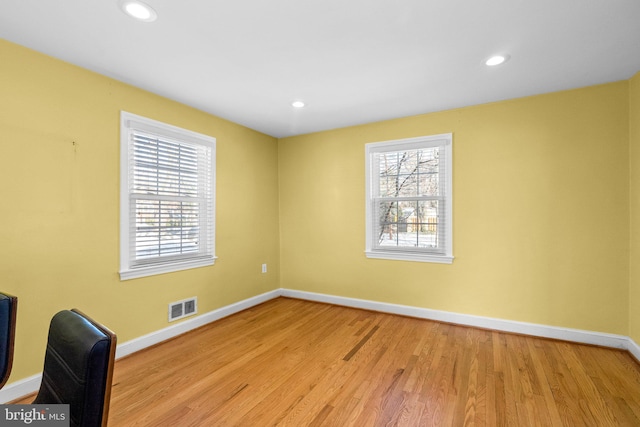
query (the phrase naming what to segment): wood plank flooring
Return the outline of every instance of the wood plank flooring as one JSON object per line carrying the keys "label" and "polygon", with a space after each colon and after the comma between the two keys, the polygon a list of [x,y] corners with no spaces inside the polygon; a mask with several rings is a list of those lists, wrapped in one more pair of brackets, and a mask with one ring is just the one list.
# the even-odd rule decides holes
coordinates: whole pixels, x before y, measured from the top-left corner
{"label": "wood plank flooring", "polygon": [[115,368],[109,426],[392,426],[640,426],[640,366],[627,352],[459,326],[399,316],[284,298],[278,298],[117,361]]}

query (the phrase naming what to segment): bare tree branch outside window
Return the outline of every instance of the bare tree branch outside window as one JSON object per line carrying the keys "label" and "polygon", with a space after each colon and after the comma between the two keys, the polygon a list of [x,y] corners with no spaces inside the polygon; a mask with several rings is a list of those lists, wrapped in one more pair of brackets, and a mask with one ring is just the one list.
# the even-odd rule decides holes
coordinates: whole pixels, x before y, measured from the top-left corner
{"label": "bare tree branch outside window", "polygon": [[378,210],[379,215],[378,245],[383,246],[438,248],[438,234],[439,170],[439,147],[421,149],[379,153],[379,174],[378,178],[379,188]]}

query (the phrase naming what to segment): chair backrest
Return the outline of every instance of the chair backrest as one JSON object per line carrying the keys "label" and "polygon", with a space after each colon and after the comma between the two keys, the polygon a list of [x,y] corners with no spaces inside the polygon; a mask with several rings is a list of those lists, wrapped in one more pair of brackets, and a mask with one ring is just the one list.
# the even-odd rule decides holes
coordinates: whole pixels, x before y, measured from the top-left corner
{"label": "chair backrest", "polygon": [[0,293],[0,389],[6,384],[11,372],[13,360],[16,320],[17,306],[17,297],[2,293]]}
{"label": "chair backrest", "polygon": [[92,427],[105,426],[107,423],[117,337],[112,331],[75,309],[61,311],[52,318],[49,332],[41,386],[33,404],[70,404],[70,426]]}

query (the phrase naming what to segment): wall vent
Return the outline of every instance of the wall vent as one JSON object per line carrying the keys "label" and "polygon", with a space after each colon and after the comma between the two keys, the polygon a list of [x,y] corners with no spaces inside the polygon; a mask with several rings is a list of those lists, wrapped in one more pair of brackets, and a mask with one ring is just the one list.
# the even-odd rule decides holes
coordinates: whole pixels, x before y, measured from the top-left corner
{"label": "wall vent", "polygon": [[197,313],[197,297],[193,297],[187,299],[175,302],[169,303],[168,318],[169,322],[170,322],[192,315]]}

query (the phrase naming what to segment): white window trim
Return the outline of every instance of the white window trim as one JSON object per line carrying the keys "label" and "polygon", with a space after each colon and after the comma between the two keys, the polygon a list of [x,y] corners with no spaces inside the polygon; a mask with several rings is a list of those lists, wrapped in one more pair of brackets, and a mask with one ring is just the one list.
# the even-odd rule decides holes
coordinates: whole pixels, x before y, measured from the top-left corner
{"label": "white window trim", "polygon": [[[215,211],[216,139],[210,136],[191,131],[123,111],[121,111],[120,124],[120,257],[120,279],[125,280],[207,266],[214,264],[216,259],[215,252]],[[212,167],[211,180],[212,201],[211,224],[213,228],[211,235],[211,248],[212,256],[199,258],[175,260],[154,264],[131,267],[130,262],[130,250],[129,233],[130,227],[129,160],[129,146],[130,130],[133,127],[138,130],[148,131],[166,137],[187,142],[211,146],[211,163]]]}
{"label": "white window trim", "polygon": [[[438,263],[451,264],[454,258],[453,254],[452,187],[452,133],[435,135],[371,143],[365,145],[366,224],[366,242],[365,253],[367,258]],[[407,248],[381,249],[374,247],[374,223],[371,200],[373,193],[372,168],[374,154],[387,151],[398,151],[404,149],[412,149],[436,146],[444,147],[445,153],[445,210],[445,235],[444,254],[438,254],[414,251]]]}

